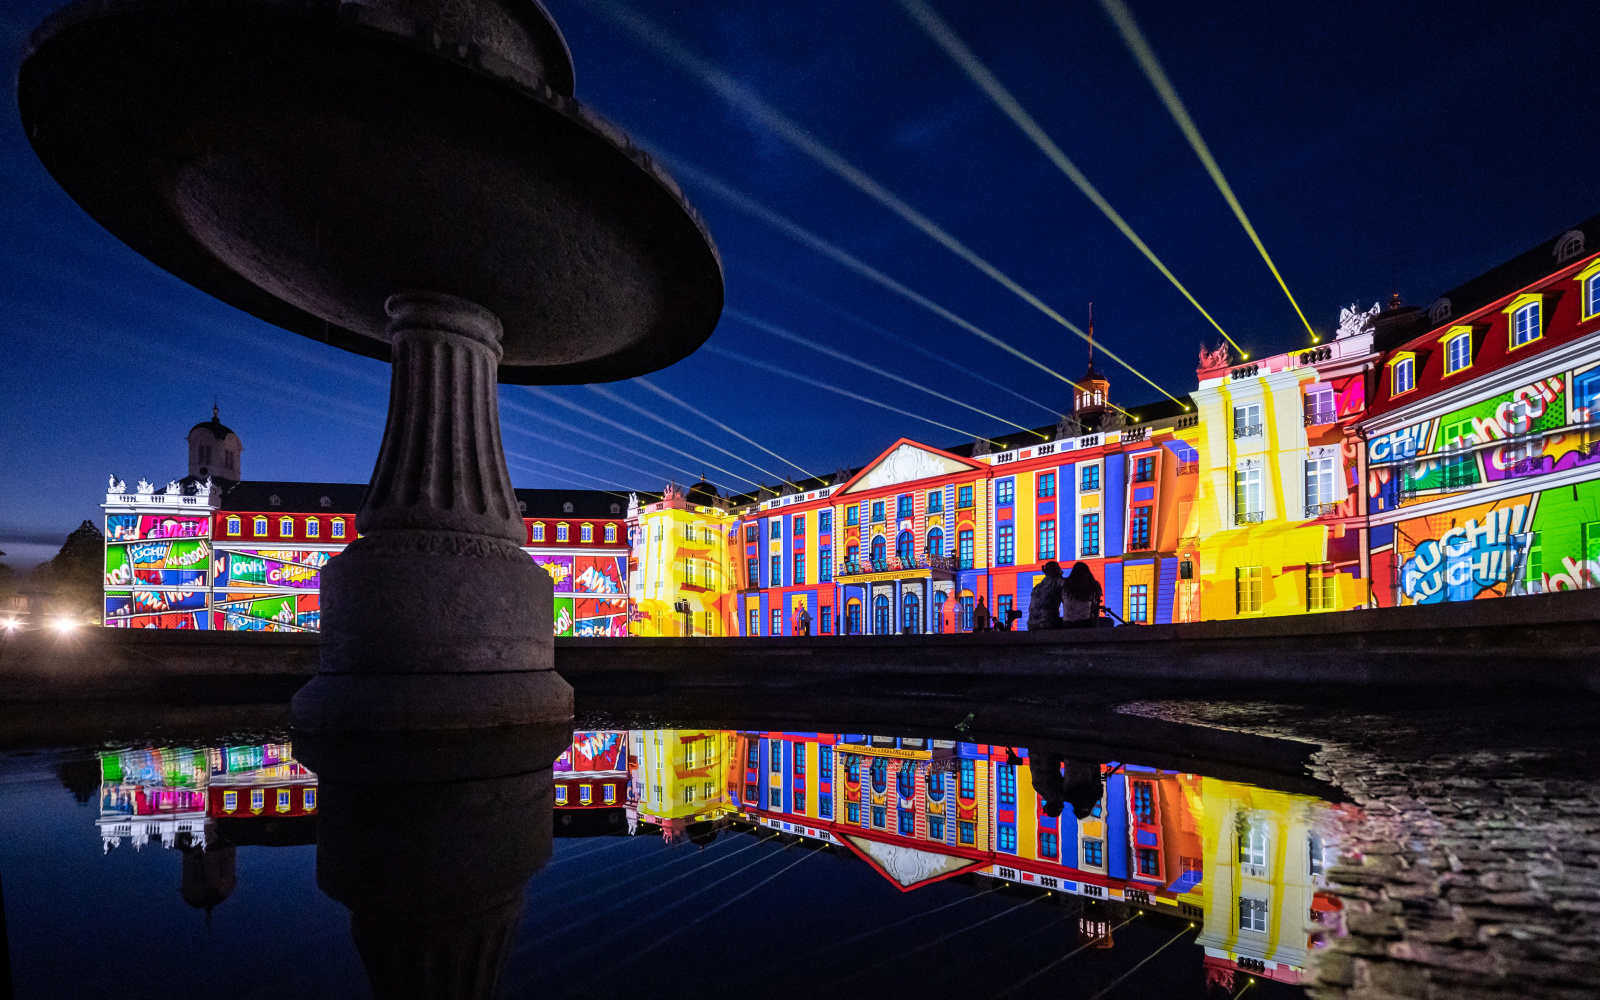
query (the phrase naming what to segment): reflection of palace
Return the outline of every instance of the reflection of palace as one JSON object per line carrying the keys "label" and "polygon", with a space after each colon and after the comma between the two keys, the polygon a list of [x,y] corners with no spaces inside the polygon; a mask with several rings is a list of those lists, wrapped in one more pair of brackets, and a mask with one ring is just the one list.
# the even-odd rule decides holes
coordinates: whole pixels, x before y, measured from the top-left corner
{"label": "reflection of palace", "polygon": [[1336,898],[1320,892],[1326,849],[1318,827],[1327,805],[1313,798],[1121,763],[1095,764],[1036,755],[1023,748],[945,741],[842,734],[744,732],[724,735],[734,750],[725,793],[740,817],[782,832],[835,844],[856,853],[904,892],[967,872],[1104,902],[1118,902],[1201,922],[1207,965],[1298,983],[1304,974],[1312,934],[1321,930],[1308,916],[1338,908]]}
{"label": "reflection of palace", "polygon": [[[1331,340],[1272,357],[1237,359],[1227,350],[1202,351],[1192,396],[1128,409],[1113,401],[1110,382],[1090,363],[1056,424],[944,449],[901,438],[857,470],[724,498],[706,482],[627,500],[599,491],[517,490],[528,520],[528,550],[557,583],[556,631],[568,635],[793,635],[882,634],[967,629],[979,597],[995,617],[1027,616],[1032,586],[1046,561],[1086,561],[1104,585],[1106,607],[1131,622],[1166,623],[1460,600],[1600,586],[1600,216],[1441,295],[1427,307],[1346,308]],[[316,629],[318,570],[344,546],[364,486],[238,482],[240,440],[215,418],[191,430],[189,476],[162,489],[113,483],[105,504],[107,623],[159,627]]]}

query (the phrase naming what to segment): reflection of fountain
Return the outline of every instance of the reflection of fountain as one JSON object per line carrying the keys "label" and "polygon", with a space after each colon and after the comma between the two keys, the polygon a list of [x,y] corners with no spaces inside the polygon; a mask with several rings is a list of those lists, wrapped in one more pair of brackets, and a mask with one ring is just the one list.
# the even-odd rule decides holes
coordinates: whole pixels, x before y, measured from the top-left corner
{"label": "reflection of fountain", "polygon": [[495,383],[603,382],[643,374],[680,360],[709,336],[723,304],[720,266],[706,233],[671,181],[614,129],[574,102],[571,58],[555,24],[529,0],[371,0],[350,4],[239,0],[78,0],[50,17],[29,42],[18,78],[24,128],[42,162],[81,206],[127,244],[182,279],[258,317],[332,345],[393,362],[388,424],[357,526],[361,536],[324,571],[321,672],[294,700],[295,719],[305,731],[425,729],[539,723],[571,717],[571,689],[553,671],[550,582],[518,549],[522,529],[499,437]]}
{"label": "reflection of fountain", "polygon": [[552,761],[569,743],[572,731],[564,727],[506,727],[452,733],[301,737],[296,744],[303,760],[318,773],[321,795],[317,861],[319,887],[352,911],[352,932],[377,997],[493,997],[522,908],[526,881],[548,861],[552,848]]}

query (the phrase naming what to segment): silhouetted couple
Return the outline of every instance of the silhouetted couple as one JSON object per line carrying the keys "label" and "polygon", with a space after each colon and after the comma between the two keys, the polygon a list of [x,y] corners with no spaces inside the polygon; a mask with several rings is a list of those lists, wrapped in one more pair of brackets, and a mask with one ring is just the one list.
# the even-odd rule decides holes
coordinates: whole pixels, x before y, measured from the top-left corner
{"label": "silhouetted couple", "polygon": [[1095,628],[1101,604],[1102,589],[1089,567],[1082,560],[1075,563],[1070,574],[1064,577],[1059,563],[1051,560],[1042,567],[1042,573],[1031,592],[1028,628],[1032,631],[1068,628]]}

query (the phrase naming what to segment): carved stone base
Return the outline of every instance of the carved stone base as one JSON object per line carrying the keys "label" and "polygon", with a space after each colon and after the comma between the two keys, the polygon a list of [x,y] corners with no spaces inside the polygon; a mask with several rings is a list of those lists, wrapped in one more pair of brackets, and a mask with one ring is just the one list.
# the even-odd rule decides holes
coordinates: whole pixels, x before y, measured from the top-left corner
{"label": "carved stone base", "polygon": [[388,300],[393,363],[389,417],[373,478],[356,523],[361,536],[325,567],[322,576],[322,642],[318,675],[293,698],[294,724],[304,731],[363,731],[453,729],[557,722],[572,717],[572,689],[553,671],[552,582],[520,549],[525,531],[503,458],[495,390],[501,326],[492,314],[465,300],[435,293],[405,293]]}

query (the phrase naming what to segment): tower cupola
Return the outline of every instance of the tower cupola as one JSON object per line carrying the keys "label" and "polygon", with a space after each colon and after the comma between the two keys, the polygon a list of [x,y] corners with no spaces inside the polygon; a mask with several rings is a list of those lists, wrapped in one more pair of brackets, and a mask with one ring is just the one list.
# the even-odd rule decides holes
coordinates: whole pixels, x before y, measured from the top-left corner
{"label": "tower cupola", "polygon": [[197,479],[208,478],[237,482],[241,480],[240,467],[242,445],[238,436],[229,428],[220,422],[218,408],[214,404],[212,420],[194,425],[188,434],[188,475]]}

